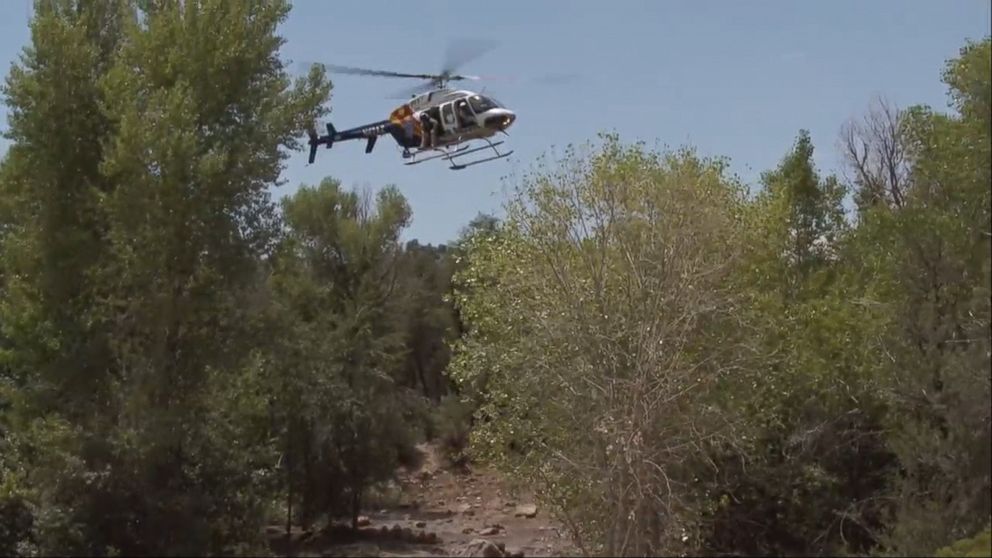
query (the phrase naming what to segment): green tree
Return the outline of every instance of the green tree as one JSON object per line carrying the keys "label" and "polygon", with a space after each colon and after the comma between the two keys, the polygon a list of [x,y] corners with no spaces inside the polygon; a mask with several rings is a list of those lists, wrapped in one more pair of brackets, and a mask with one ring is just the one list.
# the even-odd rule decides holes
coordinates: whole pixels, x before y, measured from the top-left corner
{"label": "green tree", "polygon": [[[113,378],[107,329],[93,314],[100,297],[93,276],[106,257],[105,236],[106,224],[98,199],[113,187],[98,169],[112,126],[101,110],[104,97],[97,80],[109,70],[119,47],[121,26],[126,16],[122,2],[86,3],[67,1],[37,2],[31,28],[31,44],[12,67],[3,88],[10,126],[4,136],[12,142],[0,166],[0,282],[0,446],[0,503],[7,528],[0,546],[13,552],[30,552],[34,543],[43,551],[103,552],[99,542],[90,547],[78,526],[86,504],[80,496],[82,478],[72,476],[81,467],[68,468],[66,457],[79,462],[84,455],[98,453],[110,420],[102,411],[111,395]],[[81,470],[100,471],[99,459],[91,459]],[[72,437],[59,436],[56,431],[68,429],[74,432]]]}
{"label": "green tree", "polygon": [[0,185],[4,202],[3,241],[4,295],[0,310],[8,348],[3,358],[26,405],[36,406],[40,414],[57,409],[75,420],[84,420],[106,398],[108,357],[107,339],[101,324],[95,322],[91,313],[97,297],[92,276],[105,254],[104,235],[106,224],[99,206],[99,197],[113,187],[99,171],[104,145],[113,129],[101,109],[104,97],[97,80],[108,71],[119,44],[124,9],[120,3],[80,3],[67,1],[39,2],[31,24],[32,44],[12,68],[3,90],[10,111],[7,137],[12,143],[0,170]]}
{"label": "green tree", "polygon": [[407,243],[398,262],[402,304],[399,310],[404,321],[405,343],[408,349],[406,364],[406,385],[420,389],[424,397],[436,402],[449,392],[448,378],[443,374],[450,358],[449,343],[455,332],[454,313],[445,296],[450,289],[450,282],[453,266],[451,255],[446,246],[421,245],[415,240]]}
{"label": "green tree", "polygon": [[813,164],[814,147],[807,130],[801,130],[793,148],[776,169],[762,174],[763,188],[756,197],[750,214],[752,221],[750,231],[757,236],[749,243],[757,274],[752,278],[759,287],[768,287],[778,290],[791,300],[799,297],[810,277],[836,256],[837,245],[846,228],[842,204],[845,190],[834,175],[821,180]]}
{"label": "green tree", "polygon": [[271,288],[287,334],[281,335],[270,362],[274,401],[283,442],[287,478],[288,526],[294,501],[300,500],[300,520],[305,526],[324,513],[332,517],[347,514],[355,524],[366,489],[391,477],[400,459],[409,454],[412,437],[409,420],[414,410],[412,390],[403,389],[405,349],[403,332],[396,319],[398,299],[403,293],[398,287],[399,234],[409,221],[409,208],[395,187],[381,190],[375,200],[342,190],[337,182],[326,178],[317,188],[303,187],[283,203],[287,232],[278,252]]}
{"label": "green tree", "polygon": [[879,209],[865,214],[860,233],[866,243],[882,248],[874,258],[875,282],[885,288],[884,297],[890,308],[888,326],[884,332],[891,365],[887,370],[887,390],[894,410],[889,436],[890,445],[899,458],[901,470],[896,480],[894,519],[886,546],[897,553],[929,553],[958,539],[970,537],[986,525],[992,509],[992,488],[989,483],[990,396],[992,340],[990,333],[992,234],[989,160],[992,156],[989,125],[992,52],[989,38],[963,46],[958,57],[948,62],[943,76],[957,114],[938,114],[926,107],[911,107],[907,112],[907,143],[912,167],[906,203],[897,213]]}
{"label": "green tree", "polygon": [[277,56],[282,41],[274,32],[289,10],[285,2],[107,3],[40,1],[33,25],[33,45],[9,77],[6,91],[12,111],[12,149],[3,166],[3,189],[11,198],[3,244],[5,269],[3,314],[10,385],[16,388],[7,441],[14,455],[4,481],[19,484],[33,514],[31,537],[39,553],[199,553],[232,551],[257,538],[262,496],[258,478],[269,465],[258,433],[247,429],[262,412],[259,399],[250,389],[255,376],[252,290],[257,283],[257,263],[276,230],[266,189],[277,182],[282,162],[306,122],[318,115],[329,86],[317,71],[292,87]]}
{"label": "green tree", "polygon": [[739,317],[749,332],[747,365],[736,374],[725,378],[717,401],[743,434],[731,444],[712,444],[707,451],[715,467],[701,469],[697,496],[702,503],[700,545],[710,553],[741,552],[749,554],[829,554],[844,551],[864,552],[873,546],[882,513],[879,492],[886,484],[893,460],[881,432],[886,407],[879,397],[878,367],[872,355],[878,350],[877,329],[885,319],[858,301],[861,284],[845,275],[845,270],[862,256],[850,244],[841,204],[844,191],[835,177],[820,178],[813,164],[813,146],[805,130],[777,168],[764,174],[765,189],[746,207],[745,264],[732,281],[742,300]]}
{"label": "green tree", "polygon": [[615,555],[669,553],[682,549],[682,510],[692,477],[686,467],[703,439],[717,434],[716,419],[702,403],[717,378],[732,369],[732,359],[713,358],[713,353],[728,352],[734,344],[733,311],[736,302],[720,287],[736,267],[741,188],[725,177],[725,163],[701,159],[690,151],[660,154],[607,137],[600,149],[584,157],[571,151],[553,168],[541,169],[526,177],[498,235],[478,234],[468,239],[468,266],[456,275],[459,308],[468,326],[450,370],[462,390],[481,399],[473,440],[476,454],[498,463],[539,487],[543,498],[568,525],[583,551]]}

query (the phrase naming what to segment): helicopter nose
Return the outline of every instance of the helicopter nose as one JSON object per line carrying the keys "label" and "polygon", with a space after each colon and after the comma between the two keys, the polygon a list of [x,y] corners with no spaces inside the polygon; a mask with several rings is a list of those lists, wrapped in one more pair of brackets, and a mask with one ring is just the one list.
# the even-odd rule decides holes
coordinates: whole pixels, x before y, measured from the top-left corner
{"label": "helicopter nose", "polygon": [[510,127],[516,119],[516,115],[512,111],[505,109],[495,109],[490,111],[486,116],[485,123],[486,127],[500,130],[504,130]]}
{"label": "helicopter nose", "polygon": [[503,129],[509,128],[514,122],[516,118],[516,114],[511,111],[507,111],[507,112],[504,116],[504,120]]}

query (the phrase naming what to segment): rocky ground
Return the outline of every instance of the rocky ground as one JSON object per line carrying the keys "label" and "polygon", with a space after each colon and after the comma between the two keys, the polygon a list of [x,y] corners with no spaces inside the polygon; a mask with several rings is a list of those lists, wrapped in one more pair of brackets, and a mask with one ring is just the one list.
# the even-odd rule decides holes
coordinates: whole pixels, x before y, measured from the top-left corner
{"label": "rocky ground", "polygon": [[480,468],[456,473],[443,467],[433,446],[421,446],[422,462],[413,470],[399,472],[400,489],[395,503],[367,511],[360,519],[360,528],[357,533],[346,527],[327,528],[317,532],[296,532],[287,540],[283,529],[273,526],[269,528],[271,550],[278,555],[313,556],[548,556],[575,555],[564,530],[525,494],[514,494],[496,473]]}

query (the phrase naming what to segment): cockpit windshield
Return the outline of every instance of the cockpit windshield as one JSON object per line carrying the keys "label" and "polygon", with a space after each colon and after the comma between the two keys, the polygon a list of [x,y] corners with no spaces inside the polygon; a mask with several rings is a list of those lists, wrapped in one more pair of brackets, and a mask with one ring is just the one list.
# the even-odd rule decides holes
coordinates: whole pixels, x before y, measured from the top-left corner
{"label": "cockpit windshield", "polygon": [[500,108],[500,105],[492,99],[488,97],[480,95],[472,95],[468,99],[472,109],[476,114],[480,114],[486,111],[496,108]]}

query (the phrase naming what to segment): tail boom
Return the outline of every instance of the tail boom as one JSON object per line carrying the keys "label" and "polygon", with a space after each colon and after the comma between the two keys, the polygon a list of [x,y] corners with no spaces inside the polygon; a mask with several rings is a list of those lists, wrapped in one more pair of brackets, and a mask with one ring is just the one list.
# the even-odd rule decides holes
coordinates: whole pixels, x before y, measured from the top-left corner
{"label": "tail boom", "polygon": [[395,136],[395,129],[396,125],[388,120],[378,122],[338,132],[330,122],[326,123],[327,135],[319,136],[314,128],[308,129],[310,151],[309,160],[310,165],[315,161],[317,149],[320,145],[326,145],[327,149],[331,148],[336,141],[342,141],[362,139],[367,139],[365,152],[370,154],[373,149],[377,139],[380,135],[391,134]]}

